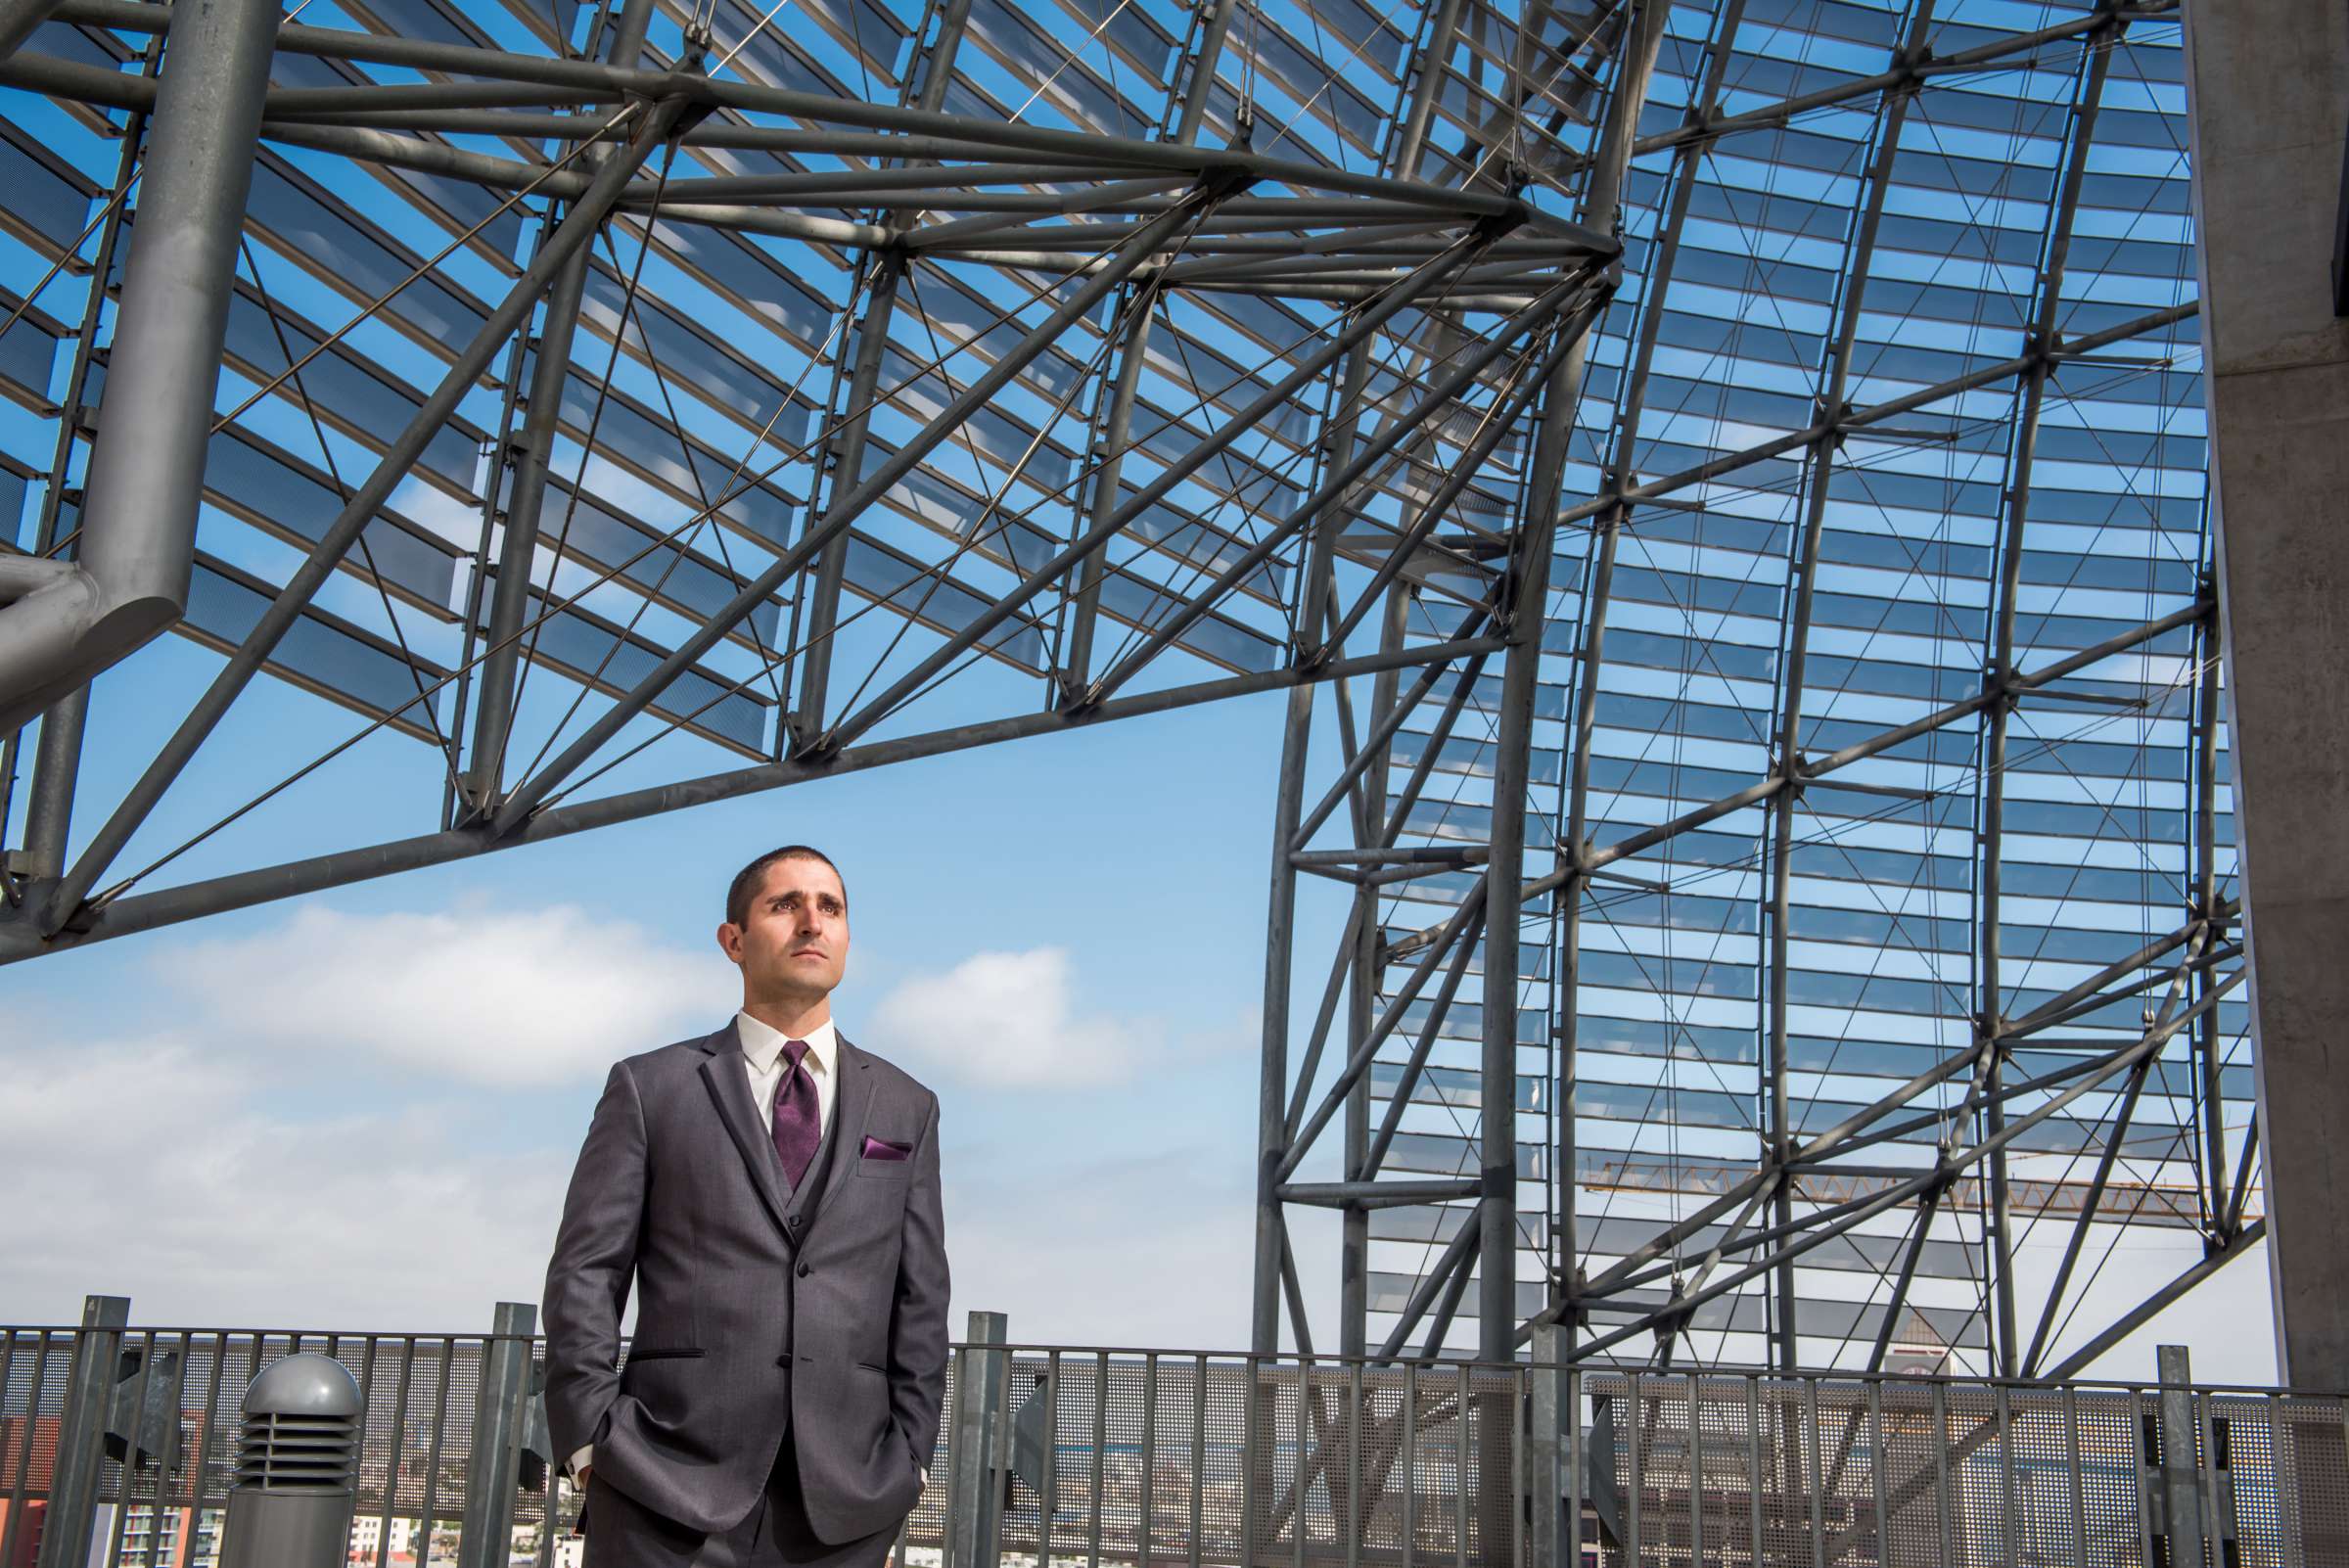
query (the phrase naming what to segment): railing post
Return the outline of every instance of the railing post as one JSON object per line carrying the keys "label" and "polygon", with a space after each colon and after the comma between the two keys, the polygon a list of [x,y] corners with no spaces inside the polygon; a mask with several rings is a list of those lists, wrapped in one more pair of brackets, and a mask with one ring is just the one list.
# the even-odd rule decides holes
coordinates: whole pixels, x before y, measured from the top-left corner
{"label": "railing post", "polygon": [[495,1307],[491,1336],[484,1347],[480,1389],[476,1404],[457,1555],[458,1568],[505,1568],[510,1554],[521,1434],[537,1311],[534,1304],[500,1302]]}
{"label": "railing post", "polygon": [[37,1568],[82,1568],[89,1561],[98,1506],[97,1491],[122,1339],[131,1304],[127,1297],[86,1296],[60,1420],[55,1469],[40,1539]]}
{"label": "railing post", "polygon": [[2160,1383],[2161,1477],[2166,1533],[2169,1543],[2168,1561],[2173,1565],[2199,1565],[2204,1561],[2195,1397],[2191,1385],[2190,1359],[2187,1346],[2157,1346],[2157,1366]]}
{"label": "railing post", "polygon": [[1004,1435],[999,1411],[1008,1378],[1008,1352],[992,1348],[1007,1344],[1007,1319],[1004,1314],[973,1311],[968,1316],[965,1348],[956,1359],[944,1546],[944,1568],[995,1568],[1000,1537]]}
{"label": "railing post", "polygon": [[1545,1324],[1535,1329],[1529,1369],[1525,1442],[1527,1489],[1531,1504],[1528,1568],[1570,1568],[1563,1532],[1561,1453],[1561,1434],[1566,1413],[1571,1411],[1566,1366],[1566,1331],[1557,1324]]}

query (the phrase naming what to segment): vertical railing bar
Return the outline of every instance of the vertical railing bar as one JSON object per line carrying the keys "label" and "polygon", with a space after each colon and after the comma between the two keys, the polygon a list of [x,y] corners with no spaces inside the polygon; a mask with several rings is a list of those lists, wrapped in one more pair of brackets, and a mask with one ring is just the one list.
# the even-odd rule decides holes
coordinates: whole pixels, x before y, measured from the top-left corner
{"label": "vertical railing bar", "polygon": [[1689,1568],[1703,1568],[1705,1557],[1703,1515],[1705,1494],[1703,1480],[1702,1388],[1700,1374],[1692,1370],[1686,1377],[1687,1482],[1689,1502]]}
{"label": "vertical railing bar", "polygon": [[[167,1419],[171,1430],[165,1441],[173,1451],[180,1450],[178,1427],[184,1405],[184,1390],[189,1369],[194,1336],[192,1330],[182,1329],[177,1334],[178,1379],[183,1395],[172,1398]],[[176,1557],[181,1562],[196,1562],[195,1539],[200,1530],[201,1514],[192,1508],[187,1511],[186,1540]],[[157,1504],[159,1518],[169,1498],[172,1471],[169,1467],[159,1466],[157,1484]],[[159,1568],[160,1529],[152,1536],[147,1568]]]}
{"label": "vertical railing bar", "polygon": [[1467,1568],[1468,1557],[1469,1387],[1465,1363],[1455,1363],[1454,1372],[1455,1469],[1454,1505],[1455,1544],[1454,1548],[1456,1568]]}
{"label": "vertical railing bar", "polygon": [[1037,1546],[1039,1565],[1049,1562],[1057,1519],[1059,1456],[1060,1350],[1047,1351],[1045,1393],[1045,1424],[1042,1460],[1045,1485],[1039,1499],[1038,1540]]}
{"label": "vertical railing bar", "polygon": [[[138,1465],[138,1441],[142,1432],[145,1398],[154,1363],[154,1330],[136,1331],[124,1329],[117,1343],[116,1369],[119,1365],[119,1351],[143,1341],[140,1367],[133,1389],[131,1429],[123,1459],[115,1465],[115,1516],[107,1533],[108,1545],[100,1561],[106,1564],[122,1564]],[[98,1462],[98,1477],[103,1478],[106,1462],[102,1447],[107,1418],[101,1416],[101,1456]],[[161,1505],[152,1510],[150,1537],[161,1529]],[[105,1496],[101,1479],[93,1479],[93,1495],[102,1502]],[[110,1375],[108,1400],[112,1401],[119,1386]]]}
{"label": "vertical railing bar", "polygon": [[[1870,1450],[1869,1456],[1875,1540],[1874,1555],[1879,1568],[1889,1560],[1889,1521],[1885,1466],[1887,1453],[1883,1417],[1881,1378],[1870,1376],[1865,1382],[1870,1427],[1869,1438]],[[2083,1554],[2078,1568],[2088,1568]]]}
{"label": "vertical railing bar", "polygon": [[1417,1471],[1417,1362],[1406,1360],[1404,1364],[1403,1441],[1401,1462],[1404,1477],[1402,1506],[1401,1532],[1403,1568],[1414,1568],[1416,1552],[1415,1487]]}
{"label": "vertical railing bar", "polygon": [[2018,1554],[2017,1538],[2019,1519],[2017,1481],[2014,1453],[2014,1427],[2010,1386],[2004,1382],[1994,1385],[1994,1407],[2001,1452],[2001,1507],[2003,1523],[2002,1541],[2006,1559],[2011,1560]]}
{"label": "vertical railing bar", "polygon": [[1642,1568],[1643,1557],[1644,1493],[1641,1428],[1644,1392],[1640,1375],[1635,1371],[1629,1377],[1630,1398],[1626,1401],[1628,1413],[1628,1484],[1623,1512],[1626,1530],[1626,1568]]}
{"label": "vertical railing bar", "polygon": [[[392,1517],[397,1504],[397,1492],[404,1455],[404,1431],[415,1359],[417,1336],[410,1334],[402,1337],[401,1364],[392,1425],[392,1453],[387,1469],[383,1509],[380,1517],[375,1568],[387,1568]],[[562,1462],[569,1456],[556,1456],[555,1462]]]}
{"label": "vertical railing bar", "polygon": [[[941,1568],[949,1568],[958,1554],[953,1547],[953,1523],[971,1503],[963,1496],[963,1445],[956,1437],[956,1429],[969,1419],[965,1412],[970,1407],[970,1347],[946,1342],[946,1396],[953,1400],[952,1414],[943,1420],[938,1436],[946,1449],[944,1521],[938,1529],[938,1559]],[[547,1516],[554,1514],[554,1477],[562,1473],[562,1455],[556,1455],[547,1475]],[[540,1561],[540,1568],[547,1568],[545,1561]]]}
{"label": "vertical railing bar", "polygon": [[[128,1442],[127,1451],[132,1466],[136,1466],[139,1438],[146,1430],[146,1412],[158,1357],[157,1330],[147,1331],[147,1343],[138,1397],[133,1406],[132,1433]],[[170,1469],[160,1462],[155,1468],[153,1517],[142,1568],[159,1568],[159,1552],[165,1509],[169,1497]],[[130,1470],[125,1468],[124,1491],[128,1491]]]}
{"label": "vertical railing bar", "polygon": [[[188,1523],[185,1542],[175,1560],[190,1564],[203,1559],[195,1545],[205,1531],[205,1470],[200,1450],[193,1473],[188,1468],[188,1442],[181,1428],[181,1417],[188,1407],[188,1375],[195,1367],[195,1328],[181,1328],[178,1335],[178,1396],[171,1404],[171,1434],[178,1438],[178,1468],[188,1479]],[[166,1476],[154,1487],[159,1499],[163,1497]]]}
{"label": "vertical railing bar", "polygon": [[1346,1432],[1347,1473],[1347,1515],[1344,1526],[1345,1568],[1359,1568],[1362,1514],[1360,1498],[1363,1475],[1361,1460],[1364,1364],[1358,1359],[1349,1363],[1350,1408]]}
{"label": "vertical railing bar", "polygon": [[[327,1331],[324,1336],[324,1343],[319,1349],[319,1353],[340,1362],[342,1343],[345,1335],[339,1331]],[[303,1345],[298,1341],[292,1348],[295,1352],[303,1349]],[[354,1475],[354,1499],[356,1482]],[[364,1387],[362,1383],[362,1398]]]}
{"label": "vertical railing bar", "polygon": [[1527,1374],[1522,1365],[1513,1365],[1509,1370],[1511,1401],[1508,1429],[1510,1433],[1511,1478],[1511,1547],[1510,1564],[1524,1564],[1526,1560],[1527,1486],[1523,1412],[1528,1408],[1530,1390],[1527,1385]]}
{"label": "vertical railing bar", "polygon": [[[982,1476],[983,1498],[980,1518],[991,1539],[982,1545],[979,1568],[994,1568],[999,1562],[1004,1537],[1009,1526],[1007,1499],[1010,1495],[1009,1460],[1015,1450],[1011,1397],[1015,1357],[1009,1349],[990,1349],[981,1367],[992,1366],[997,1372],[992,1400],[997,1415],[990,1444],[984,1420],[981,1424],[981,1454],[978,1467]],[[1038,1564],[1049,1560],[1042,1542],[1044,1533],[1039,1512]],[[983,1391],[988,1378],[984,1368],[980,1374]]]}
{"label": "vertical railing bar", "polygon": [[2062,1390],[2066,1435],[2066,1454],[2072,1522],[2072,1537],[2075,1561],[2085,1566],[2090,1559],[2085,1513],[2085,1490],[2082,1466],[2077,1387],[2067,1384]]}
{"label": "vertical railing bar", "polygon": [[2303,1545],[2296,1526],[2299,1513],[2298,1488],[2284,1459],[2284,1425],[2280,1398],[2271,1391],[2265,1398],[2268,1425],[2267,1453],[2277,1500],[2278,1537],[2283,1559],[2283,1568],[2306,1568]]}
{"label": "vertical railing bar", "polygon": [[1150,1568],[1154,1532],[1154,1487],[1158,1380],[1158,1352],[1145,1352],[1143,1364],[1144,1376],[1139,1490],[1139,1515],[1136,1535],[1137,1568]]}
{"label": "vertical railing bar", "polygon": [[1584,1447],[1580,1396],[1580,1371],[1569,1363],[1565,1370],[1564,1404],[1560,1412],[1560,1420],[1568,1446],[1568,1491],[1564,1537],[1566,1546],[1565,1561],[1569,1568],[1582,1568],[1582,1518],[1584,1503],[1587,1457]]}
{"label": "vertical railing bar", "polygon": [[[199,1446],[199,1460],[190,1510],[200,1532],[211,1473],[211,1449],[223,1426],[218,1419],[226,1355],[226,1333],[211,1334],[212,1346],[210,1366],[203,1408],[203,1423]],[[233,1439],[239,1436],[235,1422],[226,1428]],[[232,1442],[227,1457],[232,1465],[236,1449]],[[218,1534],[224,1534],[226,1521],[223,1517]],[[221,1544],[216,1538],[215,1548]]]}
{"label": "vertical railing bar", "polygon": [[2143,1434],[2147,1403],[2146,1391],[2135,1386],[2131,1391],[2129,1444],[2138,1456],[2139,1485],[2134,1490],[2134,1507],[2138,1519],[2142,1560],[2149,1564],[2154,1560],[2151,1512],[2147,1499],[2150,1491],[2142,1479],[2149,1459],[2153,1474],[2152,1488],[2163,1486],[2160,1451],[2157,1447],[2151,1455],[2145,1454]]}
{"label": "vertical railing bar", "polygon": [[[152,1328],[144,1332],[144,1355],[131,1407],[131,1429],[126,1441],[126,1462],[119,1467],[120,1508],[123,1522],[117,1526],[117,1535],[126,1535],[131,1492],[136,1477],[140,1440],[146,1433],[146,1414],[160,1353],[157,1330]],[[152,1513],[142,1568],[158,1568],[157,1553],[160,1545],[169,1483],[169,1471],[160,1463],[155,1467]],[[127,1552],[109,1559],[119,1563]]]}
{"label": "vertical railing bar", "polygon": [[1758,1374],[1748,1374],[1745,1386],[1745,1402],[1748,1431],[1750,1541],[1749,1558],[1754,1565],[1763,1563],[1763,1471],[1760,1409],[1760,1380]]}
{"label": "vertical railing bar", "polygon": [[1107,1453],[1106,1413],[1108,1401],[1110,1363],[1107,1350],[1096,1352],[1094,1371],[1090,1502],[1090,1519],[1087,1544],[1087,1568],[1100,1568],[1104,1481]]}
{"label": "vertical railing bar", "polygon": [[[563,1469],[567,1456],[550,1453],[547,1457],[539,1550],[535,1568],[553,1568],[556,1544],[561,1526],[563,1499],[568,1489]],[[541,1370],[545,1360],[546,1338],[542,1323],[530,1348],[530,1366]],[[947,1446],[949,1467],[940,1471],[939,1483],[951,1490],[951,1429],[942,1431],[942,1439]],[[949,1346],[949,1360],[944,1374],[950,1389],[955,1375],[953,1349]],[[942,1520],[941,1539],[941,1562],[944,1559],[949,1531]],[[904,1568],[900,1536],[898,1568]]]}
{"label": "vertical railing bar", "polygon": [[[130,1431],[126,1437],[124,1461],[118,1465],[118,1487],[121,1517],[116,1530],[117,1538],[125,1535],[134,1485],[138,1478],[140,1441],[146,1431],[146,1409],[155,1389],[159,1354],[158,1329],[144,1330],[141,1364],[130,1403]],[[155,1467],[153,1508],[144,1568],[156,1568],[155,1550],[161,1532],[169,1472],[160,1463]],[[110,1556],[109,1562],[120,1563],[129,1554],[126,1550]]]}
{"label": "vertical railing bar", "polygon": [[1930,1385],[1929,1410],[1936,1455],[1934,1467],[1937,1514],[1938,1547],[1936,1562],[1951,1562],[1952,1529],[1947,1386],[1937,1378]]}
{"label": "vertical railing bar", "polygon": [[1316,1415],[1318,1411],[1318,1393],[1313,1387],[1315,1366],[1312,1356],[1301,1354],[1298,1359],[1295,1408],[1296,1442],[1293,1468],[1291,1521],[1293,1568],[1305,1568],[1308,1522],[1307,1503],[1311,1469],[1310,1439],[1314,1424],[1308,1419],[1309,1399]]}
{"label": "vertical railing bar", "polygon": [[420,1561],[430,1562],[438,1498],[438,1484],[456,1347],[455,1336],[444,1336],[441,1341],[439,1376],[427,1457],[427,1469],[417,1550]]}
{"label": "vertical railing bar", "polygon": [[1241,1568],[1256,1568],[1256,1486],[1258,1459],[1257,1451],[1260,1397],[1260,1360],[1252,1354],[1243,1359],[1242,1424],[1240,1464],[1241,1478]]}
{"label": "vertical railing bar", "polygon": [[1806,1489],[1809,1494],[1813,1568],[1825,1568],[1823,1518],[1825,1473],[1822,1460],[1819,1410],[1819,1377],[1814,1376],[1803,1379],[1805,1394],[1805,1419],[1804,1452],[1807,1466]]}
{"label": "vertical railing bar", "polygon": [[1209,1364],[1207,1357],[1203,1354],[1196,1358],[1192,1389],[1193,1418],[1191,1455],[1190,1512],[1188,1538],[1188,1568],[1201,1568],[1201,1537],[1203,1525],[1203,1505],[1208,1464],[1206,1450],[1206,1399]]}
{"label": "vertical railing bar", "polygon": [[[2219,1474],[2217,1466],[2217,1395],[2205,1389],[2199,1397],[2197,1431],[2199,1452],[2197,1467],[2202,1495],[2203,1533],[2208,1561],[2217,1568],[2227,1568],[2222,1529],[2225,1522],[2219,1510]],[[2239,1545],[2241,1528],[2237,1520],[2235,1535]],[[2230,1468],[2234,1464],[2233,1444],[2231,1440]]]}
{"label": "vertical railing bar", "polygon": [[[215,1335],[214,1364],[206,1407],[207,1434],[216,1429],[220,1431],[224,1440],[223,1470],[226,1483],[222,1489],[220,1535],[225,1538],[226,1493],[233,1489],[236,1463],[242,1445],[242,1417],[241,1399],[233,1417],[224,1422],[220,1420],[222,1393],[235,1336],[232,1330],[220,1330]],[[211,1446],[207,1435],[207,1450]]]}
{"label": "vertical railing bar", "polygon": [[[30,1455],[30,1444],[24,1444],[19,1454],[18,1477],[13,1487],[5,1516],[0,1518],[0,1562],[16,1562],[13,1549],[16,1525],[23,1512],[21,1499]],[[0,1342],[0,1415],[6,1414],[8,1390],[12,1386],[20,1332],[10,1328]],[[38,1333],[34,1378],[28,1399],[26,1426],[29,1431],[36,1413],[42,1360],[45,1357],[47,1335]]]}
{"label": "vertical railing bar", "polygon": [[[374,1408],[376,1360],[379,1336],[370,1332],[364,1337],[358,1382],[361,1391],[362,1408],[358,1429],[357,1474],[354,1480],[354,1522],[358,1511],[355,1494],[364,1488],[367,1436],[367,1412]],[[549,1527],[541,1531],[542,1542],[551,1532],[554,1492],[551,1480],[548,1490]]]}

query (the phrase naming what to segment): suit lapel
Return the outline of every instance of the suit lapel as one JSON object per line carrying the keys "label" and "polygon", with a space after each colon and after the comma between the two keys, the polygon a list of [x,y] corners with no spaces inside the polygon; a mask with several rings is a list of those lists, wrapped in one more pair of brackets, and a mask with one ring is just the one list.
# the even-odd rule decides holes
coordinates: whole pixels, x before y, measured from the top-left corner
{"label": "suit lapel", "polygon": [[837,1036],[836,1063],[840,1075],[832,1124],[835,1141],[830,1172],[807,1222],[812,1226],[849,1176],[852,1176],[861,1152],[874,1095],[873,1079],[866,1056],[845,1038]]}
{"label": "suit lapel", "polygon": [[712,1037],[701,1072],[724,1124],[747,1167],[755,1187],[779,1229],[790,1235],[784,1222],[790,1202],[768,1127],[763,1126],[750,1092],[743,1053],[735,1027],[731,1025]]}

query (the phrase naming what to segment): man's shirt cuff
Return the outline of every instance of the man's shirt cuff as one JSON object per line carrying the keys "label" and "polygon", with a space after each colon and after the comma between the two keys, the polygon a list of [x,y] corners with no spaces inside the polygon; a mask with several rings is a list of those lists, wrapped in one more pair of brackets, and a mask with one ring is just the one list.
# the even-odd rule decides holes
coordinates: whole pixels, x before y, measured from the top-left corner
{"label": "man's shirt cuff", "polygon": [[572,1455],[566,1467],[566,1474],[576,1482],[583,1471],[591,1465],[593,1456],[593,1445],[582,1446]]}

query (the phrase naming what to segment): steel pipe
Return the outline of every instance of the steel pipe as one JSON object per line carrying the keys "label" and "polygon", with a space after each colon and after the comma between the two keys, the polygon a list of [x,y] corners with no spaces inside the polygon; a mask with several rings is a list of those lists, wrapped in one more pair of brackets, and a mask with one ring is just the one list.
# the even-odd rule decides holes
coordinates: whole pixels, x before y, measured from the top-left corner
{"label": "steel pipe", "polygon": [[167,38],[164,68],[155,87],[155,122],[138,223],[125,269],[101,430],[91,455],[73,571],[34,585],[0,610],[0,734],[12,734],[44,710],[182,619],[191,585],[199,499],[260,110],[279,12],[272,0],[217,0],[188,13]]}

